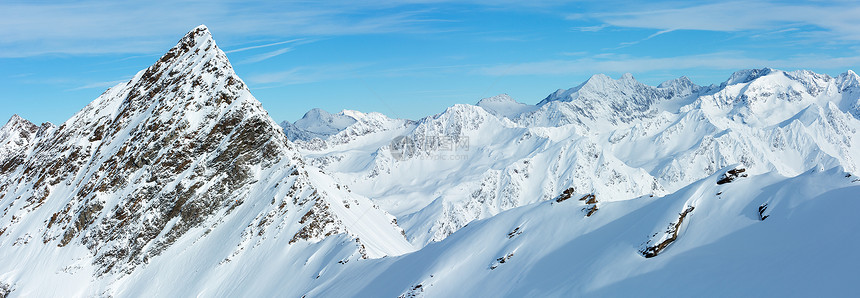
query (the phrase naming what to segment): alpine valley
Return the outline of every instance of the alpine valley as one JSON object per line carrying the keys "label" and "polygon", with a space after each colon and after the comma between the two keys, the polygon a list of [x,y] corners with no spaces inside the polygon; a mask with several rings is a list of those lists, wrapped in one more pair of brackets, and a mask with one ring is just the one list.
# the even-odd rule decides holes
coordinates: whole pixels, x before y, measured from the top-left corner
{"label": "alpine valley", "polygon": [[860,219],[860,76],[850,70],[835,77],[806,71],[782,71],[768,68],[737,71],[721,84],[698,86],[684,76],[652,87],[639,82],[628,73],[617,79],[597,74],[578,86],[556,91],[534,105],[521,103],[504,94],[460,105],[418,120],[396,119],[382,114],[346,110],[333,114],[316,108],[296,122],[274,122],[238,76],[204,25],[193,29],[153,65],[109,89],[63,124],[34,124],[15,115],[0,130],[0,297],[58,296],[139,297],[247,297],[652,296],[860,296]]}

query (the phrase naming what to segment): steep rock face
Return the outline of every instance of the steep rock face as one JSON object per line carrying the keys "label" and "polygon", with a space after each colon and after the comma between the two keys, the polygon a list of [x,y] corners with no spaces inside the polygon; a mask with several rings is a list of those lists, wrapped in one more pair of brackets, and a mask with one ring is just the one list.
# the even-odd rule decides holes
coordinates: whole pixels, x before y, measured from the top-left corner
{"label": "steep rock face", "polygon": [[[63,247],[81,244],[91,253],[96,275],[118,272],[130,273],[139,265],[147,263],[191,231],[214,230],[223,220],[237,212],[243,216],[256,215],[253,235],[262,236],[272,224],[297,241],[316,241],[336,233],[348,233],[367,242],[382,239],[389,243],[362,243],[370,257],[401,253],[409,249],[392,217],[377,209],[365,198],[353,195],[313,169],[309,170],[276,124],[235,74],[224,53],[218,48],[206,27],[200,26],[191,31],[153,65],[140,72],[129,81],[111,88],[37,144],[18,169],[1,182],[3,212],[0,229],[15,234],[6,239],[0,238],[0,245],[8,244],[10,238],[26,234],[39,239],[40,244]],[[344,218],[355,218],[357,212],[364,212],[370,224],[358,225],[356,221],[344,222]],[[357,207],[343,209],[346,201]],[[207,234],[192,233],[198,238]]]}

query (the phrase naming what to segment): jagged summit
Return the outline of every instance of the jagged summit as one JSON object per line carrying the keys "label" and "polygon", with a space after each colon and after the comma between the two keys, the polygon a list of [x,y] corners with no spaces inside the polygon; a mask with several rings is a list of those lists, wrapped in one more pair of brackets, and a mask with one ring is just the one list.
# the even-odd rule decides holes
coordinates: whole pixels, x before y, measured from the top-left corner
{"label": "jagged summit", "polygon": [[748,69],[737,71],[732,74],[728,80],[723,83],[724,86],[745,83],[749,82],[777,71],[777,70],[770,68],[763,68],[759,69]]}
{"label": "jagged summit", "polygon": [[204,25],[199,25],[201,26],[196,27],[185,34],[176,45],[168,51],[168,53],[173,52],[176,54],[182,54],[194,48],[196,45],[212,43],[214,44],[214,40],[208,28]]}
{"label": "jagged summit", "polygon": [[0,129],[0,175],[3,175],[14,170],[21,161],[22,156],[32,143],[32,140],[36,137],[39,127],[15,113]]}
{"label": "jagged summit", "polygon": [[[182,120],[194,129],[201,124],[207,114],[224,115],[224,110],[240,107],[234,101],[247,102],[261,118],[269,118],[260,103],[250,95],[246,85],[235,73],[225,53],[218,47],[207,28],[202,25],[190,31],[150,67],[137,73],[132,79],[111,88],[67,122],[85,122],[105,116],[109,113],[118,120],[134,117],[144,117],[156,112],[164,119],[169,117],[175,120]],[[272,120],[273,126],[277,126]]]}
{"label": "jagged summit", "polygon": [[837,82],[839,85],[841,91],[846,91],[850,88],[860,88],[860,76],[852,70],[848,70],[847,72],[840,74],[837,78]]}
{"label": "jagged summit", "polygon": [[668,82],[659,87],[649,86],[635,80],[630,73],[622,75],[619,79],[613,79],[603,74],[596,74],[583,83],[576,87],[565,90],[559,90],[549,95],[537,104],[538,108],[532,112],[519,115],[517,121],[523,125],[536,126],[560,126],[570,124],[574,124],[585,130],[601,130],[629,124],[641,119],[653,116],[657,111],[654,104],[683,99],[687,99],[699,92],[700,88],[687,80],[679,79],[674,82]]}
{"label": "jagged summit", "polygon": [[23,122],[31,123],[32,124],[31,122],[25,119],[17,114],[13,114],[7,122],[6,125]]}
{"label": "jagged summit", "polygon": [[9,138],[18,135],[24,138],[29,138],[29,133],[34,133],[38,130],[39,126],[38,126],[16,114],[14,114],[0,129],[0,141],[5,141]]}
{"label": "jagged summit", "polygon": [[686,76],[681,76],[681,77],[674,79],[668,80],[661,83],[656,87],[659,88],[674,88],[684,86],[682,87],[693,86],[697,86],[695,87],[699,86],[695,84]]}

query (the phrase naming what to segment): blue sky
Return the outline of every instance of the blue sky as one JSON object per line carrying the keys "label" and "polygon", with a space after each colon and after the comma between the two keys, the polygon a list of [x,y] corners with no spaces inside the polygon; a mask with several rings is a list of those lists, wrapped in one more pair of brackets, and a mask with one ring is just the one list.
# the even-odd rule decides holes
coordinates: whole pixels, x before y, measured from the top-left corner
{"label": "blue sky", "polygon": [[630,71],[638,80],[651,85],[684,75],[701,85],[723,82],[733,71],[748,68],[771,67],[787,70],[806,69],[835,76],[860,64],[860,1],[743,1],[733,2],[651,1],[646,4],[622,1],[456,1],[434,0],[385,1],[293,1],[265,2],[243,1],[5,1],[0,2],[0,117],[7,119],[15,112],[34,122],[63,122],[113,84],[126,80],[155,61],[189,30],[202,23],[207,25],[239,74],[275,120],[295,120],[315,106],[333,112],[349,109],[380,112],[395,117],[415,119],[440,112],[455,103],[475,103],[481,98],[506,92],[521,102],[534,104],[556,89],[574,87],[596,72],[616,77]]}

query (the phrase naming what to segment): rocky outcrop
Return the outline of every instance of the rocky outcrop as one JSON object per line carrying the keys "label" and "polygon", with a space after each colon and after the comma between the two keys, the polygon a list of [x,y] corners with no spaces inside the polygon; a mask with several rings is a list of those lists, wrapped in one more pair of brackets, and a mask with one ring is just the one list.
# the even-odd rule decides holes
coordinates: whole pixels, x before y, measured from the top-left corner
{"label": "rocky outcrop", "polygon": [[[645,258],[652,258],[658,255],[678,238],[681,226],[686,217],[695,209],[693,206],[689,206],[680,213],[677,221],[669,224],[669,226],[662,237],[655,241],[654,239],[648,240],[639,251]],[[658,236],[655,233],[653,237]]]}

